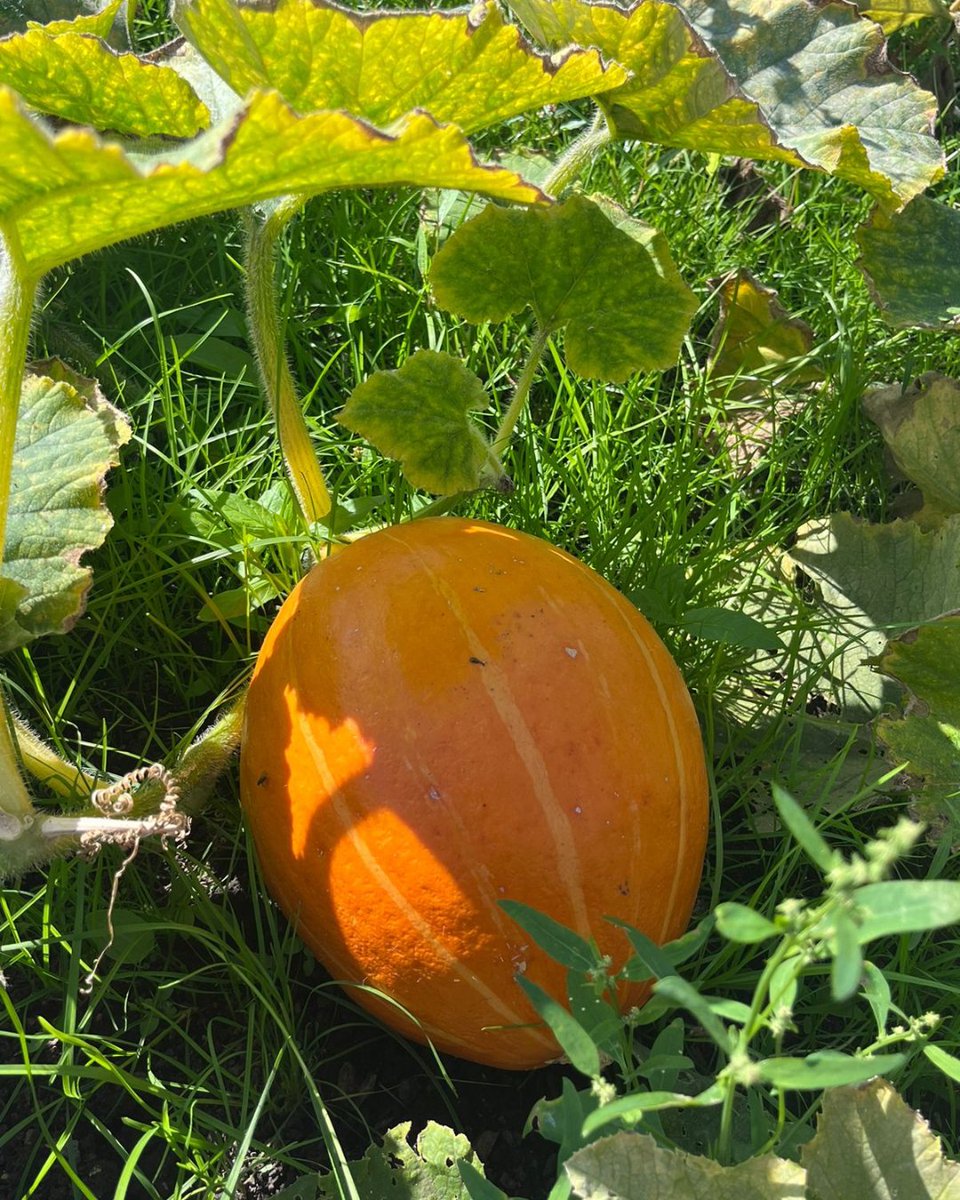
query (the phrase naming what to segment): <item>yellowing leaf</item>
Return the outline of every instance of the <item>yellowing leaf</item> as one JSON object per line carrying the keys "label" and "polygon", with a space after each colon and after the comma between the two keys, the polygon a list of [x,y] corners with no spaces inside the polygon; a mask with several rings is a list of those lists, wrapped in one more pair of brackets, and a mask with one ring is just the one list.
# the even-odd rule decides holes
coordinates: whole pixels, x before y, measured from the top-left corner
{"label": "yellowing leaf", "polygon": [[716,380],[740,378],[723,393],[733,399],[742,400],[767,392],[774,382],[779,387],[818,381],[824,377],[817,365],[796,361],[806,358],[813,349],[814,331],[804,322],[790,316],[780,303],[777,291],[763,285],[748,272],[742,270],[726,278],[720,286],[720,316],[712,334],[711,374]]}
{"label": "yellowing leaf", "polygon": [[933,135],[936,99],[885,63],[882,31],[874,22],[860,19],[852,6],[810,4],[807,0],[684,0],[675,7],[664,0],[638,0],[629,9],[583,0],[511,0],[511,7],[538,38],[551,46],[571,41],[595,46],[630,70],[633,77],[623,88],[604,93],[599,99],[618,135],[706,151],[812,166],[857,183],[889,207],[901,207],[944,173],[944,155]]}
{"label": "yellowing leaf", "polygon": [[816,1137],[800,1149],[807,1174],[810,1195],[818,1200],[881,1200],[899,1198],[906,1200],[937,1197],[947,1200],[960,1194],[960,1164],[943,1158],[941,1143],[920,1115],[909,1108],[889,1082],[879,1079],[863,1086],[832,1089],[824,1093]]}
{"label": "yellowing leaf", "polygon": [[12,88],[33,108],[68,121],[137,136],[163,135],[183,138],[193,136],[209,124],[209,113],[187,82],[170,68],[151,64],[130,53],[117,53],[97,37],[72,32],[55,35],[41,28],[0,40],[0,83]]}
{"label": "yellowing leaf", "polygon": [[429,276],[439,305],[471,321],[502,320],[530,305],[542,330],[564,330],[566,357],[572,369],[587,377],[618,381],[637,371],[673,364],[697,303],[674,266],[661,236],[615,208],[578,195],[561,204],[547,208],[512,210],[491,206],[452,235],[434,258]]}
{"label": "yellowing leaf", "polygon": [[[43,29],[49,34],[76,33],[87,33],[105,39],[109,37],[114,27],[117,18],[123,9],[127,0],[109,0],[99,11],[70,18],[50,19],[48,14],[43,22],[33,20],[27,22],[27,29]],[[33,8],[35,14],[38,8],[34,3]]]}
{"label": "yellowing leaf", "polygon": [[867,0],[857,0],[858,6],[865,15],[880,24],[887,35],[923,19],[934,18],[946,21],[950,20],[950,10],[943,0]]}
{"label": "yellowing leaf", "polygon": [[446,494],[476,489],[492,466],[489,446],[479,427],[467,414],[487,407],[489,401],[480,380],[452,355],[422,349],[411,356],[398,370],[376,372],[355,389],[338,418],[345,427],[363,435],[384,453],[401,461],[405,475],[412,485],[435,493]]}
{"label": "yellowing leaf", "polygon": [[242,111],[180,150],[160,156],[135,156],[85,130],[69,129],[54,136],[29,119],[10,90],[0,88],[0,224],[15,230],[28,269],[37,276],[75,257],[168,224],[290,193],[306,195],[342,187],[405,185],[464,189],[524,204],[544,199],[541,193],[511,171],[479,165],[462,133],[453,126],[439,126],[426,115],[412,114],[388,135],[342,112],[324,112],[298,118],[276,93],[255,93]]}
{"label": "yellowing leaf", "polygon": [[454,123],[468,133],[541,106],[592,95],[623,84],[628,75],[619,65],[605,66],[594,50],[574,50],[552,57],[540,55],[521,40],[515,28],[505,24],[497,5],[448,11],[358,13],[321,0],[273,0],[245,3],[234,0],[176,0],[173,11],[178,24],[211,65],[241,95],[253,88],[276,89],[298,112],[341,108],[384,127],[417,107],[430,113],[437,121]]}

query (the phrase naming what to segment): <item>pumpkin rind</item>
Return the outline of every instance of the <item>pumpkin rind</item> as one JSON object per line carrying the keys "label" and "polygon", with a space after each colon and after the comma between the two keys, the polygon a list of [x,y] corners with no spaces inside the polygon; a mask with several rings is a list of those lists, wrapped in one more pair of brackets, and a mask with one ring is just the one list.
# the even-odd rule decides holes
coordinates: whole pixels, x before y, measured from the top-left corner
{"label": "pumpkin rind", "polygon": [[[494,1066],[527,1069],[559,1057],[557,1043],[537,1019],[513,977],[521,971],[559,999],[565,996],[565,971],[541,951],[497,906],[501,899],[521,900],[592,939],[619,965],[628,953],[627,940],[604,916],[617,916],[661,943],[680,934],[688,923],[702,868],[707,828],[707,784],[699,726],[679,670],[645,619],[599,575],[545,541],[483,522],[444,517],[416,521],[370,534],[312,569],[286,600],[260,651],[247,702],[241,761],[241,798],[267,887],[333,978],[379,989],[395,1004],[358,987],[351,996],[395,1029],[445,1051]],[[625,1007],[644,1002],[649,988],[636,983],[620,995]]]}

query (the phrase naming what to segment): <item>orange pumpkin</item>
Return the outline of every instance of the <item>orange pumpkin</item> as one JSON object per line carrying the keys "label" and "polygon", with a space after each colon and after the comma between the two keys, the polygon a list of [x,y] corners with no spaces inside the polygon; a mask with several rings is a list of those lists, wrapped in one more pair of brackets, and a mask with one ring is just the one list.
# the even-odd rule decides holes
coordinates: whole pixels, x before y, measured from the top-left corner
{"label": "orange pumpkin", "polygon": [[[601,576],[543,540],[484,522],[446,517],[420,520],[372,533],[312,569],[289,596],[265,639],[250,686],[241,759],[241,798],[267,886],[311,950],[337,979],[362,985],[351,995],[388,1025],[452,1054],[502,1068],[530,1068],[556,1059],[561,1051],[514,981],[520,971],[558,998],[565,997],[565,973],[497,905],[503,899],[522,901],[594,940],[618,966],[629,954],[625,935],[603,918],[620,917],[661,943],[682,933],[688,922],[701,874],[707,827],[707,789],[700,733],[691,701],[676,665],[646,620]],[[627,1007],[644,1002],[647,984],[630,984],[619,997]]]}

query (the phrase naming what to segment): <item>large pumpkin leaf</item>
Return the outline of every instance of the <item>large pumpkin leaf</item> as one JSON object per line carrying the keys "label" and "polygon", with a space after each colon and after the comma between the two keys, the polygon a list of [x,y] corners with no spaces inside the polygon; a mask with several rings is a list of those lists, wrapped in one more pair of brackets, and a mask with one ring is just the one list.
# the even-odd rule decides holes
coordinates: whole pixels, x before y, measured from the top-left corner
{"label": "large pumpkin leaf", "polygon": [[78,564],[83,553],[100,545],[113,522],[101,499],[106,471],[118,461],[118,449],[130,438],[130,430],[119,413],[107,402],[94,383],[53,360],[41,364],[25,378],[18,416],[3,564],[0,574],[0,653],[10,650],[40,635],[67,631],[81,614],[92,571]]}
{"label": "large pumpkin leaf", "polygon": [[87,32],[104,38],[109,34],[119,13],[123,10],[125,0],[0,0],[0,36],[43,25],[52,33],[69,29],[75,32]]}
{"label": "large pumpkin leaf", "polygon": [[945,513],[960,513],[960,382],[931,371],[905,389],[898,385],[874,389],[863,398],[863,409],[879,427],[897,468],[920,488],[927,508]]}
{"label": "large pumpkin leaf", "polygon": [[831,1089],[824,1093],[816,1136],[800,1150],[806,1170],[810,1200],[885,1200],[889,1198],[952,1197],[960,1194],[960,1164],[944,1159],[940,1140],[932,1134],[925,1119],[908,1107],[888,1081],[878,1079],[862,1086]]}
{"label": "large pumpkin leaf", "polygon": [[594,46],[632,71],[633,79],[599,98],[614,129],[621,136],[758,159],[772,159],[815,167],[859,184],[889,207],[901,207],[945,172],[943,153],[933,136],[936,99],[885,62],[882,30],[872,21],[860,19],[852,6],[812,4],[805,0],[684,0],[675,7],[664,0],[639,0],[628,9],[580,0],[511,0],[511,6],[537,38],[552,46],[572,42]]}
{"label": "large pumpkin leaf", "polygon": [[925,529],[913,520],[898,520],[884,525],[859,521],[845,512],[805,525],[790,556],[818,583],[824,607],[833,619],[833,629],[818,632],[817,641],[825,673],[850,716],[865,719],[876,715],[884,704],[896,699],[896,690],[871,668],[870,661],[881,653],[887,638],[960,607],[960,516],[949,517],[935,528]]}
{"label": "large pumpkin leaf", "polygon": [[891,214],[878,209],[869,221],[859,229],[857,236],[862,252],[860,263],[874,298],[895,325],[935,328],[960,328],[960,210],[921,196],[908,205],[901,213]]}
{"label": "large pumpkin leaf", "polygon": [[944,0],[856,0],[858,6],[865,16],[879,23],[887,35],[923,19],[935,18],[945,22],[950,21],[950,10]]}
{"label": "large pumpkin leaf", "polygon": [[621,212],[578,195],[555,207],[520,210],[490,206],[451,236],[434,258],[429,275],[439,306],[471,321],[500,320],[531,306],[540,327],[549,332],[564,329],[566,357],[572,369],[585,376],[618,382],[638,370],[664,367],[674,363],[697,302],[672,263],[661,235]]}
{"label": "large pumpkin leaf", "polygon": [[599,93],[623,83],[628,75],[619,65],[604,66],[595,50],[571,50],[551,58],[534,52],[503,19],[496,5],[437,12],[355,12],[321,0],[278,0],[238,3],[234,0],[174,0],[175,21],[211,65],[241,95],[254,88],[276,89],[295,110],[343,109],[383,127],[417,107],[470,132],[542,106]]}
{"label": "large pumpkin leaf", "polygon": [[97,37],[70,32],[55,35],[43,29],[35,29],[0,41],[0,83],[13,88],[34,109],[72,122],[139,136],[163,135],[184,138],[193,136],[209,124],[209,113],[188,83],[170,68],[149,63],[130,53],[117,53]]}
{"label": "large pumpkin leaf", "polygon": [[492,469],[489,444],[479,427],[467,414],[487,407],[489,400],[481,382],[457,357],[428,350],[419,350],[397,370],[375,372],[355,389],[337,419],[347,428],[364,436],[382,452],[399,460],[411,485],[436,493],[446,494],[477,489]]}
{"label": "large pumpkin leaf", "polygon": [[412,114],[388,135],[343,112],[323,112],[300,118],[274,93],[255,93],[242,112],[179,150],[155,156],[135,156],[85,130],[67,129],[54,137],[28,117],[12,92],[0,88],[0,224],[14,227],[28,269],[38,276],[72,258],[164,225],[288,193],[311,194],[332,188],[404,184],[460,188],[519,202],[543,200],[542,194],[511,171],[479,165],[459,129],[438,125],[425,114]]}
{"label": "large pumpkin leaf", "polygon": [[894,677],[908,689],[909,698],[902,716],[883,716],[877,723],[877,734],[888,749],[892,762],[906,764],[919,796],[923,817],[935,821],[948,814],[955,828],[960,810],[960,691],[956,685],[960,675],[960,615],[950,615],[890,642],[879,660],[879,670]]}
{"label": "large pumpkin leaf", "polygon": [[714,1160],[662,1147],[649,1135],[620,1131],[576,1151],[563,1165],[575,1200],[804,1200],[805,1171],[797,1164],[769,1155],[756,1157],[734,1166],[723,1166]]}

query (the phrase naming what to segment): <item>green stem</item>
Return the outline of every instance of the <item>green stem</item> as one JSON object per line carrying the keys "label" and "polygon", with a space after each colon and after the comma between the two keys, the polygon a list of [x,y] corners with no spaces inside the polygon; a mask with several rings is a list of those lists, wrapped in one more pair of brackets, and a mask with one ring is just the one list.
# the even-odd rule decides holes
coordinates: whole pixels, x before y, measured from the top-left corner
{"label": "green stem", "polygon": [[523,408],[527,401],[533,382],[541,363],[550,335],[550,331],[538,326],[533,338],[525,365],[516,386],[510,403],[502,419],[491,447],[492,454],[499,460],[509,442]]}
{"label": "green stem", "polygon": [[321,520],[330,512],[331,500],[313,448],[285,351],[281,317],[277,298],[276,255],[278,239],[303,202],[301,197],[291,197],[277,206],[263,222],[252,211],[248,211],[245,229],[245,288],[248,312],[248,325],[258,361],[263,387],[275,419],[280,447],[300,510],[309,525]]}
{"label": "green stem", "polygon": [[21,718],[11,711],[10,718],[22,765],[29,774],[57,794],[66,797],[88,795],[108,781],[86,773],[79,767],[62,758],[36,734]]}
{"label": "green stem", "polygon": [[541,185],[542,190],[553,196],[560,196],[571,183],[578,178],[598,151],[613,141],[613,135],[603,114],[598,109],[591,127],[571,144]]}

